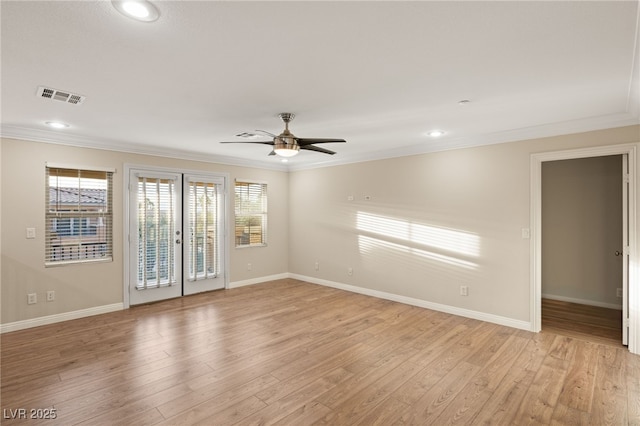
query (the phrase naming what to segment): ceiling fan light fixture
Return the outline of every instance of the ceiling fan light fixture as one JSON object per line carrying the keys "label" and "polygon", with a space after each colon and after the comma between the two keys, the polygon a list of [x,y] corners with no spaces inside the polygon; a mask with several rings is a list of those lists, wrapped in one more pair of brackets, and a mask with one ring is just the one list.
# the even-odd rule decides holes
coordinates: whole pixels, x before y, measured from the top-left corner
{"label": "ceiling fan light fixture", "polygon": [[275,154],[285,158],[289,158],[294,156],[298,154],[299,152],[300,151],[288,148],[286,149],[275,149]]}
{"label": "ceiling fan light fixture", "polygon": [[299,152],[299,148],[297,145],[293,146],[288,146],[285,144],[276,144],[274,150],[275,154],[285,158],[289,158],[294,156],[298,154]]}

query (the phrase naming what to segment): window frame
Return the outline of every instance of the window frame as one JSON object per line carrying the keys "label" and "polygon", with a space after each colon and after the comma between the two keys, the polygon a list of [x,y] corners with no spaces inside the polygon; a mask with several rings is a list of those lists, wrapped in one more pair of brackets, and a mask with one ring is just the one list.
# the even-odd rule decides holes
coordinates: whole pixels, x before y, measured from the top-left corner
{"label": "window frame", "polygon": [[[234,242],[235,248],[266,247],[268,244],[268,184],[264,182],[247,179],[236,179],[234,183]],[[251,232],[251,224],[247,225],[241,225],[243,228],[250,227],[248,234],[248,242],[243,244],[238,238],[239,218],[260,218],[259,223],[260,232]],[[248,203],[239,203],[239,197],[243,195],[248,195],[252,193],[250,186],[254,186],[254,190],[259,187],[260,208],[258,209],[250,209]],[[258,235],[259,233],[261,242],[251,243],[252,235]],[[239,193],[238,188],[245,185],[247,188],[246,194]],[[241,238],[247,238],[243,235],[246,233],[243,229]]]}
{"label": "window frame", "polygon": [[[45,267],[53,267],[77,264],[83,264],[113,261],[113,233],[114,229],[113,198],[113,180],[116,170],[111,168],[99,168],[88,166],[66,165],[47,162],[45,166],[45,222],[44,261]],[[78,178],[77,208],[63,209],[51,206],[51,190],[58,191],[64,186],[51,186],[50,177],[60,176],[76,179],[76,173]],[[81,189],[97,189],[90,186],[82,186],[83,173],[85,178],[98,174],[104,174],[104,183],[106,187],[104,201],[106,207],[95,210],[84,207],[81,202]],[[78,227],[68,230],[70,234],[60,236],[54,227],[58,226],[60,221],[68,221],[70,225],[78,221]],[[104,227],[104,237],[99,237],[98,231],[82,234],[83,229],[89,230],[95,222]],[[55,258],[61,254],[54,254],[55,248],[65,246],[69,249],[69,255]],[[91,250],[87,247],[92,243],[97,249]],[[65,237],[69,240],[69,244],[62,244]],[[58,247],[54,241],[56,233],[59,235],[57,239]],[[76,229],[80,235],[76,235]],[[60,253],[64,252],[63,248]]]}

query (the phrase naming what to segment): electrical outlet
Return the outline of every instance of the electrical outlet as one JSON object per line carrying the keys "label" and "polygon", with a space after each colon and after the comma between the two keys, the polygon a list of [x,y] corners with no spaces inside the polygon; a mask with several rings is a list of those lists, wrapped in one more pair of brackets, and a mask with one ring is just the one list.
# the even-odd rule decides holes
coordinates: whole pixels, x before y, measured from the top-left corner
{"label": "electrical outlet", "polygon": [[468,286],[464,285],[463,285],[461,286],[460,287],[460,295],[463,296],[468,296]]}
{"label": "electrical outlet", "polygon": [[247,271],[251,271],[252,269],[252,265],[251,263],[247,263]]}
{"label": "electrical outlet", "polygon": [[55,300],[55,291],[47,291],[46,296],[47,303]]}
{"label": "electrical outlet", "polygon": [[616,297],[618,298],[622,298],[623,294],[622,293],[622,288],[617,288],[616,291]]}
{"label": "electrical outlet", "polygon": [[319,262],[316,261],[315,264],[315,270],[318,271],[319,271]]}
{"label": "electrical outlet", "polygon": [[348,275],[351,276],[353,275],[353,269],[354,268],[350,267],[348,269]]}
{"label": "electrical outlet", "polygon": [[27,303],[30,304],[36,304],[37,302],[37,294],[35,293],[30,293],[27,295],[28,297]]}

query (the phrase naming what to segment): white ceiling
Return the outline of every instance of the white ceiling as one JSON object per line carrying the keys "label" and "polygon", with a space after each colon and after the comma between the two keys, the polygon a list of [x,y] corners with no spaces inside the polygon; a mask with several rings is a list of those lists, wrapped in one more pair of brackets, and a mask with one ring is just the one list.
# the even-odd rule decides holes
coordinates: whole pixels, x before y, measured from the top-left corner
{"label": "white ceiling", "polygon": [[[161,16],[155,23],[140,23],[118,13],[109,1],[1,1],[2,136],[272,168],[295,169],[613,127],[640,123],[639,49],[638,34],[639,3],[635,1],[489,2],[385,2],[155,1]],[[339,152],[333,156],[303,150],[285,166],[263,145],[219,144],[224,140],[240,140],[235,134],[260,128],[277,134],[284,128],[276,114],[290,111],[297,115],[289,127],[297,137],[345,138],[348,143],[320,145]],[[87,96],[83,105],[72,105],[36,97],[37,86],[46,86]],[[58,119],[71,125],[65,130],[52,130],[43,123]],[[435,128],[448,132],[436,140],[423,134]]]}

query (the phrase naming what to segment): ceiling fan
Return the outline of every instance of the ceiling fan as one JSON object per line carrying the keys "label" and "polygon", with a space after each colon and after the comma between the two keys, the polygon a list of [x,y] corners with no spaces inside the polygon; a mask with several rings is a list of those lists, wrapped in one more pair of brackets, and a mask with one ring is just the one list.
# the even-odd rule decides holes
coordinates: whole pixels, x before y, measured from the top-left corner
{"label": "ceiling fan", "polygon": [[332,155],[336,152],[327,149],[315,146],[314,144],[329,143],[346,143],[345,139],[317,138],[301,138],[297,137],[290,132],[288,126],[289,122],[296,116],[292,113],[281,113],[277,116],[285,123],[285,129],[279,136],[262,130],[254,130],[259,134],[253,133],[241,133],[235,136],[250,138],[254,138],[262,135],[272,137],[272,141],[243,141],[221,142],[222,143],[248,143],[270,145],[274,147],[269,155],[278,155],[284,157],[291,157],[297,155],[300,149],[314,151]]}

